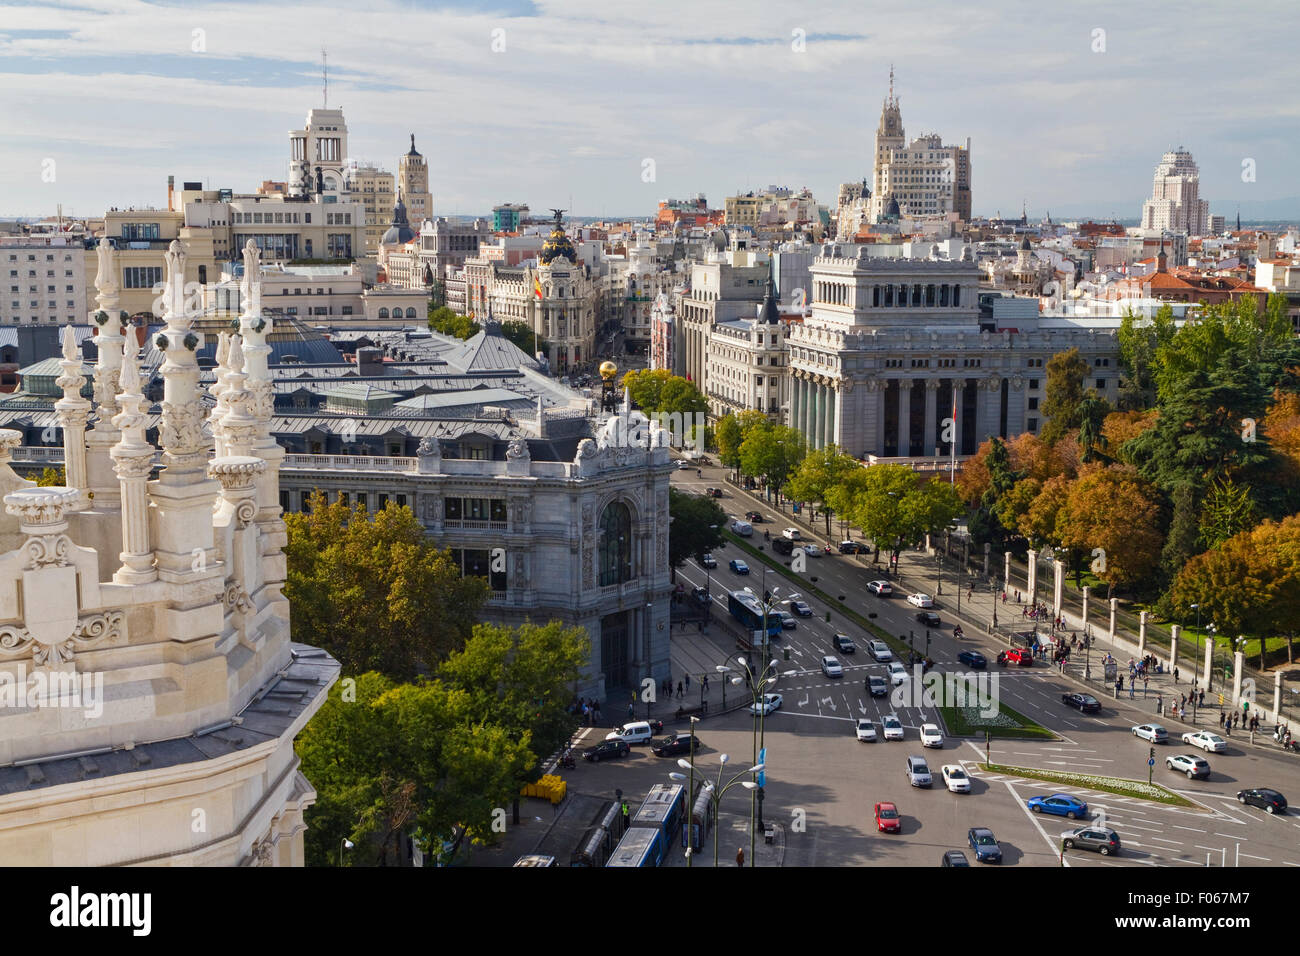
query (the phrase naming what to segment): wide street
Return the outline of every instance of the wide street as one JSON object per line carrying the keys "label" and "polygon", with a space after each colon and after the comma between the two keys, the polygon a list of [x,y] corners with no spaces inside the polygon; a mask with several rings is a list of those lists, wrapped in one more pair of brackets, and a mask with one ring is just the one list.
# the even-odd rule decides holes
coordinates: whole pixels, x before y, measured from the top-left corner
{"label": "wide street", "polygon": [[[1195,802],[1191,809],[976,771],[984,756],[984,741],[946,738],[942,749],[922,749],[917,732],[922,721],[938,721],[933,707],[891,707],[888,697],[871,697],[864,688],[865,675],[886,672],[865,650],[869,633],[833,613],[829,624],[822,603],[804,593],[814,612],[772,645],[783,675],[772,689],[784,696],[783,707],[765,721],[768,780],[764,817],[784,826],[783,865],[938,865],[944,849],[965,849],[968,827],[989,827],[1001,843],[1005,865],[1060,865],[1060,833],[1081,824],[1059,817],[1031,814],[1024,802],[1031,796],[1065,792],[1087,800],[1092,817],[1119,832],[1124,852],[1117,858],[1076,850],[1066,853],[1067,866],[1300,866],[1300,813],[1272,816],[1236,802],[1238,789],[1270,785],[1294,801],[1300,799],[1300,760],[1274,748],[1249,746],[1234,732],[1226,753],[1204,754],[1178,741],[1193,726],[1155,713],[1155,696],[1115,699],[1094,682],[1087,687],[1040,662],[1029,668],[989,668],[998,675],[1000,695],[1010,706],[1061,735],[1054,741],[993,740],[993,763],[1141,779],[1146,776],[1149,744],[1132,736],[1132,725],[1154,720],[1169,729],[1171,743],[1156,745],[1155,780]],[[883,600],[866,591],[871,558],[833,555],[808,560],[805,575],[895,635],[914,633],[919,651],[925,651],[926,631],[901,593]],[[716,664],[735,663],[735,642],[719,626],[700,634],[693,627],[673,631],[673,681],[693,675],[687,703],[699,703],[699,676],[710,674],[710,703],[722,703]],[[677,766],[638,747],[629,759],[579,767],[563,773],[573,789],[590,793],[623,789],[633,801]],[[969,670],[955,659],[960,648],[980,649],[992,662],[999,647],[975,618],[963,619],[964,639],[952,638],[956,585],[947,583],[935,606],[943,625],[930,631],[930,655],[942,670]],[[748,767],[752,746],[751,718],[742,711],[700,721],[696,728],[704,746],[696,765],[716,774],[719,752],[729,752],[731,772]],[[760,561],[748,560],[752,574],[737,576],[728,567],[729,558],[743,556],[730,544],[715,553],[719,566],[711,572],[714,620],[727,620],[726,591],[764,585]],[[720,858],[726,865],[742,842],[748,851],[749,794],[738,786],[725,796]],[[728,487],[720,503],[732,518],[754,509],[764,515],[750,543],[763,546],[762,529],[778,535],[789,519]],[[853,720],[867,716],[881,733],[880,717],[896,710],[905,728],[905,741],[857,742]],[[1207,757],[1213,770],[1208,780],[1190,780],[1165,768],[1164,758],[1181,752]],[[723,485],[720,468],[675,472],[673,483],[687,492]],[[893,800],[902,814],[902,834],[877,833],[872,818],[873,803]],[[974,778],[971,794],[947,793],[938,770],[944,763],[961,763]],[[911,788],[903,772],[908,755],[924,755],[936,780],[929,790]],[[1085,689],[1101,699],[1101,713],[1085,716],[1062,705],[1061,694]],[[711,577],[692,560],[677,575],[688,589]],[[826,678],[819,658],[832,653],[846,666],[843,678]],[[830,644],[834,633],[845,633],[859,645],[856,655],[842,655]],[[791,582],[769,571],[765,584],[788,597]],[[1205,708],[1197,726],[1218,732],[1216,708]],[[584,731],[584,744],[604,736],[604,727]],[[686,721],[669,721],[664,730],[687,730]],[[746,688],[728,687],[729,703]],[[669,863],[682,865],[680,846]],[[933,576],[925,589],[934,596]]]}

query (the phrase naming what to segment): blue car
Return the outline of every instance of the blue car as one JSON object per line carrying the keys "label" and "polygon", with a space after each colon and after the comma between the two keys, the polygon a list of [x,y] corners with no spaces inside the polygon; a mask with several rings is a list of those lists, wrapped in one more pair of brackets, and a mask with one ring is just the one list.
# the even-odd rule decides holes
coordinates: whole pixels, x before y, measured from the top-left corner
{"label": "blue car", "polygon": [[987,660],[984,655],[977,651],[963,650],[958,655],[958,661],[970,667],[975,670],[982,670],[987,668]]}
{"label": "blue car", "polygon": [[975,853],[977,862],[1002,863],[1002,851],[992,831],[987,828],[975,827],[968,830],[968,843]]}
{"label": "blue car", "polygon": [[742,560],[736,559],[732,559],[729,563],[730,570],[738,574],[747,575],[750,573],[747,564]]}
{"label": "blue car", "polygon": [[1064,794],[1056,794],[1048,796],[1037,796],[1029,799],[1026,804],[1030,810],[1036,813],[1048,813],[1066,817],[1070,819],[1086,819],[1088,815],[1088,806],[1085,802],[1075,797]]}

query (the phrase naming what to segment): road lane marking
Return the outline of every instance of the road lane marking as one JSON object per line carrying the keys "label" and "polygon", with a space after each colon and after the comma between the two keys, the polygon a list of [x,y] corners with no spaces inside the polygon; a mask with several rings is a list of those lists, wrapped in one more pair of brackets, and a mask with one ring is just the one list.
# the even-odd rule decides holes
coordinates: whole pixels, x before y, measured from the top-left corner
{"label": "road lane marking", "polygon": [[1036,816],[1029,809],[1025,801],[1016,791],[1011,782],[1006,782],[1005,785],[1019,806],[1043,838],[1049,849],[1056,856],[1061,860],[1063,866],[1070,867],[1070,862],[1064,858],[1059,846],[1053,839],[1049,837]]}

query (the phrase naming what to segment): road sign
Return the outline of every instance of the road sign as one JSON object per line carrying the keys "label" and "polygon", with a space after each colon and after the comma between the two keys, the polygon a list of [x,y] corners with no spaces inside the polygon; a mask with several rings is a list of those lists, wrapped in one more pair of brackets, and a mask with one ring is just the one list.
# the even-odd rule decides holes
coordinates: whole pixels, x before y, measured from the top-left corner
{"label": "road sign", "polygon": [[1155,762],[1154,758],[1149,758],[1148,762],[1148,766],[1154,766]]}
{"label": "road sign", "polygon": [[[765,771],[761,771],[758,775],[757,782],[760,787],[765,787]],[[759,753],[759,763],[765,764],[766,758],[766,748],[762,748]]]}

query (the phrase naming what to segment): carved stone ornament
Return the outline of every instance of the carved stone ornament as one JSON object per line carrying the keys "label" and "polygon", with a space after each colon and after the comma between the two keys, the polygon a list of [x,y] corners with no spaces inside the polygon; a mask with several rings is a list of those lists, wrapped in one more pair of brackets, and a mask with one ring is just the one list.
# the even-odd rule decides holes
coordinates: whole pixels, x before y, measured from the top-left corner
{"label": "carved stone ornament", "polygon": [[223,604],[228,612],[236,611],[242,614],[246,614],[253,609],[252,601],[247,593],[238,582],[228,585],[223,594]]}
{"label": "carved stone ornament", "polygon": [[12,659],[30,655],[37,666],[54,666],[73,660],[77,652],[111,639],[118,639],[124,636],[125,614],[119,610],[112,610],[78,619],[74,615],[68,623],[69,629],[53,635],[49,632],[33,631],[16,624],[0,625],[0,657]]}
{"label": "carved stone ornament", "polygon": [[509,444],[506,454],[509,460],[526,460],[530,459],[530,455],[527,443],[523,438],[517,438],[512,440]]}
{"label": "carved stone ornament", "polygon": [[203,451],[206,444],[202,428],[205,416],[203,402],[194,401],[176,405],[164,401],[161,405],[162,415],[160,426],[160,439],[165,451],[174,454],[183,454]]}
{"label": "carved stone ornament", "polygon": [[431,457],[440,456],[440,447],[436,439],[428,437],[421,439],[417,449],[417,455],[420,457]]}

